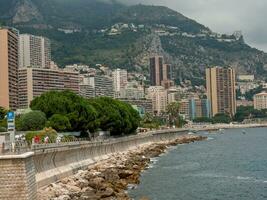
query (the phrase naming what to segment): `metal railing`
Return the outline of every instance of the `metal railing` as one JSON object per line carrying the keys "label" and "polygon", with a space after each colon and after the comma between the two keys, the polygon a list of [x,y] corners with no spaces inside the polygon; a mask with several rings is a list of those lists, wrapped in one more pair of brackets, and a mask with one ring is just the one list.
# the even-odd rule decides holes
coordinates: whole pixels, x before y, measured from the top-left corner
{"label": "metal railing", "polygon": [[[47,142],[41,141],[38,143],[30,142],[23,140],[18,140],[14,143],[8,142],[3,143],[2,153],[7,154],[18,154],[25,153],[30,151],[37,152],[45,152],[43,151],[64,147],[75,147],[75,146],[79,147],[82,145],[96,145],[110,143],[115,143],[127,141],[136,139],[140,139],[145,138],[151,136],[155,134],[159,134],[169,132],[181,132],[187,130],[185,129],[167,129],[163,130],[159,130],[149,131],[143,134],[134,135],[128,136],[115,137],[99,138],[77,138],[73,137],[69,138],[63,138],[60,140],[55,139],[53,140],[48,140]],[[0,153],[1,155],[1,150]]]}

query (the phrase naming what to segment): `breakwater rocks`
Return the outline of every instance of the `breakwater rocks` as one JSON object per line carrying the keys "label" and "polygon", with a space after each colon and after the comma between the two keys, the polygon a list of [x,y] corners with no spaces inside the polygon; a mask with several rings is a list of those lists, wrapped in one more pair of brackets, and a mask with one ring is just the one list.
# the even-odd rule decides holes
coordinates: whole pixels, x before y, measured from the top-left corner
{"label": "breakwater rocks", "polygon": [[125,200],[130,199],[125,191],[127,190],[129,186],[139,184],[140,173],[150,165],[150,159],[158,156],[166,151],[169,146],[174,146],[181,144],[189,143],[206,139],[205,137],[193,135],[183,135],[174,141],[161,143],[155,143],[143,146],[127,152],[113,155],[108,159],[100,162],[88,167],[88,170],[81,170],[73,176],[64,179],[56,183],[51,184],[45,188],[41,188],[38,192],[38,199],[43,200],[108,200]]}

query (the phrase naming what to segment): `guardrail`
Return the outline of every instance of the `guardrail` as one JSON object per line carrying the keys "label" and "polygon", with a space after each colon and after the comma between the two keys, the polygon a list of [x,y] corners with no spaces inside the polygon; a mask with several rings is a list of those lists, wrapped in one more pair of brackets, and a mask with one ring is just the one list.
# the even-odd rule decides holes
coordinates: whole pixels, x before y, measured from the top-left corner
{"label": "guardrail", "polygon": [[188,129],[165,129],[163,130],[159,130],[151,131],[143,133],[136,135],[117,137],[112,137],[101,139],[97,138],[93,139],[87,138],[67,138],[63,140],[59,140],[55,141],[49,140],[45,143],[46,142],[36,143],[28,142],[24,140],[19,140],[12,144],[11,142],[4,142],[3,147],[2,153],[7,154],[19,154],[23,153],[30,152],[40,153],[46,151],[50,151],[54,149],[63,148],[74,148],[76,145],[79,149],[81,145],[86,146],[92,146],[104,144],[109,143],[113,143],[123,142],[136,139],[147,138],[148,136],[152,136],[154,134],[160,134],[172,132],[188,131]]}

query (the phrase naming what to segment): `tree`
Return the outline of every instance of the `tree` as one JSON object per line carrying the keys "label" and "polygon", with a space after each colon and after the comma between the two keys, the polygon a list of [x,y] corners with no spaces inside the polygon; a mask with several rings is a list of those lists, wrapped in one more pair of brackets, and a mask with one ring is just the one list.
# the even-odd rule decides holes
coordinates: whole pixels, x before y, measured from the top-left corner
{"label": "tree", "polygon": [[70,131],[81,131],[83,134],[89,130],[92,132],[94,132],[98,126],[96,120],[97,112],[93,106],[89,104],[87,100],[81,97],[70,91],[64,91],[60,92],[56,91],[51,91],[43,94],[39,97],[35,98],[31,103],[30,107],[34,110],[40,110],[44,112],[48,118],[51,118],[54,114],[58,114],[63,115],[67,117],[71,125]]}
{"label": "tree", "polygon": [[18,130],[23,131],[35,131],[43,129],[45,126],[46,121],[46,117],[44,113],[40,111],[32,111],[28,113],[23,115],[18,119],[20,123],[19,122],[20,126],[19,128],[18,126]]}
{"label": "tree", "polygon": [[180,118],[179,116],[180,108],[180,103],[176,102],[174,102],[169,104],[168,103],[166,111],[169,117],[169,125],[171,126],[175,124],[176,122],[177,124],[177,119],[179,122]]}
{"label": "tree", "polygon": [[65,116],[60,114],[54,114],[51,118],[50,117],[48,122],[47,120],[46,126],[49,127],[50,127],[56,130],[57,131],[58,131],[62,132],[67,131],[71,129],[71,125],[69,120],[68,117]]}
{"label": "tree", "polygon": [[97,111],[98,109],[98,116],[99,128],[105,131],[110,131],[111,135],[115,135],[128,134],[134,133],[137,128],[138,128],[140,121],[140,117],[137,111],[128,104],[123,102],[106,97],[102,97],[98,98],[89,100],[90,104],[94,106]]}
{"label": "tree", "polygon": [[0,120],[4,120],[7,113],[7,110],[5,108],[1,107],[0,108]]}

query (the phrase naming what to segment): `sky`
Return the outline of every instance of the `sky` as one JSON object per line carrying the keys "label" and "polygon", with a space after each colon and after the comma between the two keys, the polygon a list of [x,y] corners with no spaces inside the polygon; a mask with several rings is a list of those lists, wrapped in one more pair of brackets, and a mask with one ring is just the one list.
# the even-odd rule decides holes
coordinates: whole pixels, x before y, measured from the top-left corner
{"label": "sky", "polygon": [[231,34],[235,31],[242,31],[246,42],[251,46],[267,52],[267,23],[266,25],[267,13],[266,11],[267,7],[267,0],[129,0],[127,1],[152,5],[163,5],[173,9],[190,18],[195,20],[200,23],[210,28],[214,32]]}

